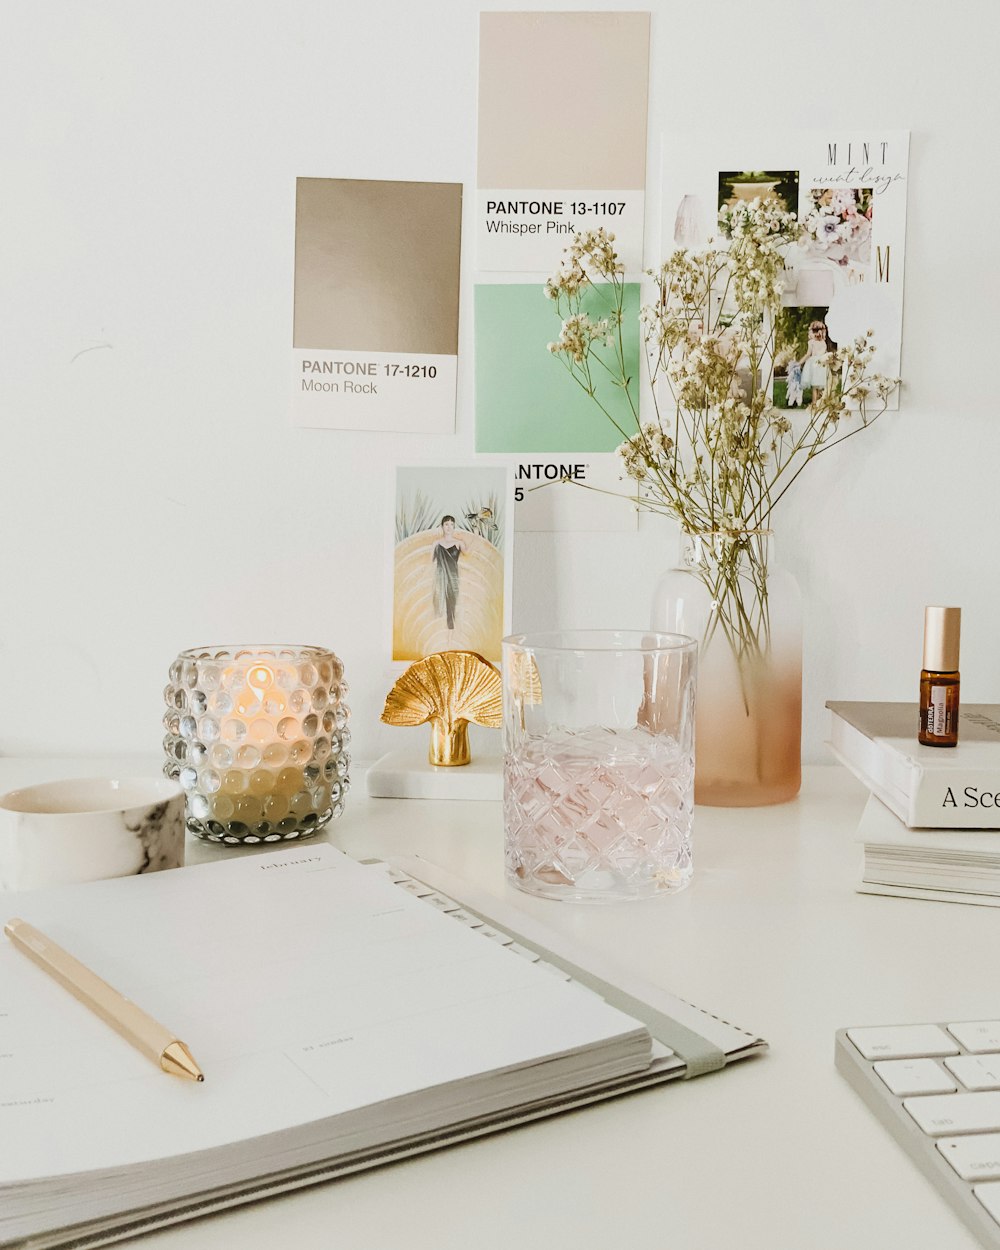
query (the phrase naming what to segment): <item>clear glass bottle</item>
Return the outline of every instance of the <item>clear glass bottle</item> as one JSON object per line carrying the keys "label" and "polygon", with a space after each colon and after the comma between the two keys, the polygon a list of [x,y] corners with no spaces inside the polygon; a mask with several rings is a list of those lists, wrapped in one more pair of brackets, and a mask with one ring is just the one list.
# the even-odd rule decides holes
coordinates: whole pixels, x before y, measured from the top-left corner
{"label": "clear glass bottle", "polygon": [[773,563],[773,535],[768,529],[725,532],[681,533],[679,564],[662,577],[654,593],[651,626],[657,630],[687,634],[699,640],[699,674],[696,711],[695,802],[710,806],[758,806],[784,802],[796,797],[801,785],[801,596],[793,575]]}

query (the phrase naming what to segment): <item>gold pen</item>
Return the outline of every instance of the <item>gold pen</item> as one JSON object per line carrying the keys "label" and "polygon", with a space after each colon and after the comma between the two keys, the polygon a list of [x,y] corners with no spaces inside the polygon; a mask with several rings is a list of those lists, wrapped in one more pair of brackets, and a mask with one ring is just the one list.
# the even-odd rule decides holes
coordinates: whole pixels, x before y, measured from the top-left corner
{"label": "gold pen", "polygon": [[204,1076],[185,1044],[177,1039],[170,1030],[161,1025],[72,956],[24,920],[14,917],[5,924],[4,931],[17,948],[126,1040],[170,1074],[201,1082]]}

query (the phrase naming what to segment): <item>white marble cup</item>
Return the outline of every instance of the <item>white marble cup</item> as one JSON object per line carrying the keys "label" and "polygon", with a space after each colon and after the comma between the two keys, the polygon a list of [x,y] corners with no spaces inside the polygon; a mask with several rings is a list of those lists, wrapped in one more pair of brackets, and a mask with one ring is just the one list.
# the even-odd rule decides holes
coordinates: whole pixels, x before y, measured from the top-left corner
{"label": "white marble cup", "polygon": [[184,865],[184,793],[179,785],[165,778],[147,778],[90,778],[55,781],[11,791],[0,797],[0,890],[18,890],[133,875]]}

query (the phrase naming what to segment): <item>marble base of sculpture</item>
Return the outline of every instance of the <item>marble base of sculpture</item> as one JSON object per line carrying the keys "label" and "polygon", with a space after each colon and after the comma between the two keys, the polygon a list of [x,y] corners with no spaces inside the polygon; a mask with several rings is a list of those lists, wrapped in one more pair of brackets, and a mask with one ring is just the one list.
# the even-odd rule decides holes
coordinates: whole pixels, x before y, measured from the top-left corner
{"label": "marble base of sculpture", "polygon": [[498,801],[502,799],[502,759],[498,754],[478,753],[469,764],[455,767],[434,767],[428,763],[426,741],[419,746],[392,751],[382,757],[368,770],[366,782],[367,792],[371,797],[449,800],[483,800]]}

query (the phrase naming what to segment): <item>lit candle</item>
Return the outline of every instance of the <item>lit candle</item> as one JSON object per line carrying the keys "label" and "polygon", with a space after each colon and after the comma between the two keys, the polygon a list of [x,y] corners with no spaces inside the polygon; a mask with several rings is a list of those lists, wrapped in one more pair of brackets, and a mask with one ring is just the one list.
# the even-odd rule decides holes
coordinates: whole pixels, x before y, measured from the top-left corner
{"label": "lit candle", "polygon": [[342,665],[334,654],[318,647],[202,648],[182,653],[171,669],[171,684],[166,688],[167,774],[178,777],[188,794],[188,828],[201,837],[228,843],[274,841],[311,835],[342,811],[349,767],[346,692]]}

